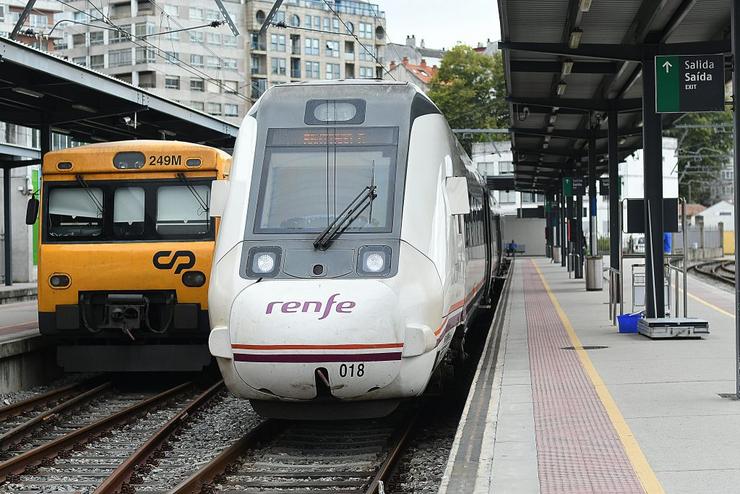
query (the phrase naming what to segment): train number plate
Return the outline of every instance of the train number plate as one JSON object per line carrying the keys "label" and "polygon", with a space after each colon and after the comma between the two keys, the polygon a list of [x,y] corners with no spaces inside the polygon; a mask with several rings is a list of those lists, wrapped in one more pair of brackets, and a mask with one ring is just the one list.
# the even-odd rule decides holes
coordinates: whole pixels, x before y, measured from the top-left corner
{"label": "train number plate", "polygon": [[182,161],[181,156],[177,155],[150,155],[149,158],[149,166],[177,166],[181,165]]}
{"label": "train number plate", "polygon": [[352,364],[341,364],[339,367],[339,373],[340,377],[345,378],[363,377],[365,374],[365,363],[354,363]]}

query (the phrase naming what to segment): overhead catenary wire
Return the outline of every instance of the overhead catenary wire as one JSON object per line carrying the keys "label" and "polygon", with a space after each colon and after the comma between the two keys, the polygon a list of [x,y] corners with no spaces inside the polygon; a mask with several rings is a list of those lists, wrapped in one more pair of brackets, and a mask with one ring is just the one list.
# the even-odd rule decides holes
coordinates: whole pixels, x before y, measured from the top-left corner
{"label": "overhead catenary wire", "polygon": [[[234,93],[231,88],[228,88],[219,81],[212,79],[210,75],[197,69],[197,68],[182,60],[177,56],[162,50],[147,40],[143,38],[141,41],[155,51],[155,55],[170,63],[173,59],[177,61],[181,68],[191,74],[203,79],[207,82],[226,90],[225,93],[249,102],[253,102],[252,99],[238,93]],[[137,47],[146,49],[147,47],[137,42],[138,36],[130,33],[113,22],[90,0],[85,1],[89,4],[103,17],[99,20],[90,13],[84,10],[63,2],[59,1],[72,9],[85,15],[96,21],[100,21],[112,27],[117,31],[122,34]],[[165,55],[160,54],[164,51]]]}
{"label": "overhead catenary wire", "polygon": [[395,81],[397,80],[392,73],[381,63],[377,57],[360,39],[349,27],[339,14],[330,3],[328,0],[323,0],[324,3],[329,9],[337,18],[341,22],[344,27],[368,54],[372,57],[375,62],[383,68],[383,71]]}

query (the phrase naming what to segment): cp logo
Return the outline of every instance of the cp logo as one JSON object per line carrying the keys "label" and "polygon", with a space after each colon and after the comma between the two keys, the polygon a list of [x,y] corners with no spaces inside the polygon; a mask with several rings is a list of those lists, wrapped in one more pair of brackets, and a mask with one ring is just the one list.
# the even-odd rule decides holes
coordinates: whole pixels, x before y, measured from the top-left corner
{"label": "cp logo", "polygon": [[[196,259],[194,253],[190,251],[176,251],[173,256],[171,251],[161,251],[154,254],[153,259],[153,264],[157,269],[166,270],[172,269],[178,261],[178,259],[182,259],[175,269],[175,274],[180,274],[183,270],[192,268],[195,264]],[[162,262],[162,258],[167,258],[172,255],[171,259],[168,261]]]}

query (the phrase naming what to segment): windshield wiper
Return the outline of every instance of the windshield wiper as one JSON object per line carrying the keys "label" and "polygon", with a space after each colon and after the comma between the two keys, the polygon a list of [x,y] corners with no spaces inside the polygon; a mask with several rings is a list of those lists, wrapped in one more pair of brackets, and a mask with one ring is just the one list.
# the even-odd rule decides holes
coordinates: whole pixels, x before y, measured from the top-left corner
{"label": "windshield wiper", "polygon": [[103,206],[95,195],[90,189],[89,185],[86,182],[81,175],[76,175],[76,179],[78,183],[88,196],[97,210],[97,213],[102,216],[103,210]]}
{"label": "windshield wiper", "polygon": [[203,213],[208,214],[209,210],[209,206],[207,203],[198,193],[187,178],[184,173],[180,172],[176,175],[179,180],[181,180],[187,188],[203,210]]}
{"label": "windshield wiper", "polygon": [[377,186],[371,185],[365,187],[335,219],[321,233],[313,243],[315,248],[321,250],[325,250],[329,248],[332,242],[344,232],[372,203],[377,196],[376,190]]}

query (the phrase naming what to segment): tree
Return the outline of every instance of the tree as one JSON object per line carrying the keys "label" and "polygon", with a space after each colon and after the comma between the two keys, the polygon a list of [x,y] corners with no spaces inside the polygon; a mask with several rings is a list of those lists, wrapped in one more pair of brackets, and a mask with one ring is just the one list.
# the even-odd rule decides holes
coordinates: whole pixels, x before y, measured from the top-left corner
{"label": "tree", "polygon": [[687,114],[679,119],[676,123],[677,127],[667,130],[666,134],[678,139],[678,155],[679,194],[692,202],[709,206],[716,200],[712,196],[711,185],[720,179],[721,170],[732,160],[733,144],[732,115],[730,111],[715,113],[695,113]]}
{"label": "tree", "polygon": [[[509,110],[506,98],[506,85],[501,52],[492,57],[479,53],[467,46],[458,45],[447,52],[441,62],[440,67],[430,84],[429,96],[434,101],[444,114],[452,128],[506,128],[509,124]],[[464,136],[460,140],[469,151],[472,142],[494,139],[508,139],[508,135],[497,134],[493,135],[478,135]]]}

